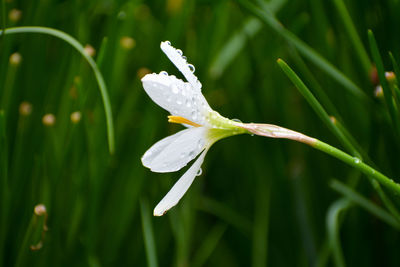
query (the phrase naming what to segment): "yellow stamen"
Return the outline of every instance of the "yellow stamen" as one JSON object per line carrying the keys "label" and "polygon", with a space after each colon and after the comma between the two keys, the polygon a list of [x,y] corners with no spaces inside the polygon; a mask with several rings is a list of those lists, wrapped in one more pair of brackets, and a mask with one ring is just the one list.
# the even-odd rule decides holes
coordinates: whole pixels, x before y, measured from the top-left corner
{"label": "yellow stamen", "polygon": [[189,120],[180,116],[175,116],[171,115],[169,116],[168,117],[168,122],[172,123],[185,124],[190,125],[196,127],[200,127],[202,126]]}

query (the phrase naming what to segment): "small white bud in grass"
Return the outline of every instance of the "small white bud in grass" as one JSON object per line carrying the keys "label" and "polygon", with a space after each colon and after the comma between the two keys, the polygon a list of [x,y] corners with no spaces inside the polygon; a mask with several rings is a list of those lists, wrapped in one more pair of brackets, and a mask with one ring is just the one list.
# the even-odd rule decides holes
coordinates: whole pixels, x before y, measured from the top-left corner
{"label": "small white bud in grass", "polygon": [[387,81],[391,82],[395,81],[396,76],[395,76],[394,72],[390,71],[391,72],[385,72],[385,76],[387,80]]}
{"label": "small white bud in grass", "polygon": [[137,74],[138,78],[142,79],[144,76],[150,73],[150,70],[148,68],[142,67],[143,68],[139,68],[139,71],[138,69]]}
{"label": "small white bud in grass", "polygon": [[85,53],[90,56],[92,57],[96,54],[96,50],[89,44],[87,44],[84,48]]}
{"label": "small white bud in grass", "polygon": [[123,36],[120,40],[120,44],[123,49],[128,50],[129,50],[135,47],[136,43],[136,41],[132,38],[128,36]]}
{"label": "small white bud in grass", "polygon": [[47,213],[46,208],[44,204],[39,204],[34,207],[34,211],[35,215],[40,216],[42,216],[46,214]]}
{"label": "small white bud in grass", "polygon": [[32,110],[32,104],[26,101],[25,101],[21,102],[21,103],[19,107],[19,111],[20,115],[25,116],[27,116],[31,114]]}
{"label": "small white bud in grass", "polygon": [[76,124],[80,122],[81,118],[81,113],[80,111],[76,111],[72,113],[71,112],[70,118],[72,123]]}
{"label": "small white bud in grass", "polygon": [[21,18],[22,14],[22,11],[17,9],[11,9],[9,12],[8,16],[10,21],[14,23],[18,22]]}
{"label": "small white bud in grass", "polygon": [[381,85],[379,85],[375,87],[374,93],[375,97],[379,98],[383,96],[383,90]]}
{"label": "small white bud in grass", "polygon": [[14,66],[18,66],[21,62],[22,61],[22,57],[20,53],[16,52],[12,54],[11,55],[9,59],[10,64]]}
{"label": "small white bud in grass", "polygon": [[55,123],[56,119],[54,115],[50,113],[45,115],[44,115],[42,119],[43,124],[46,126],[53,126]]}

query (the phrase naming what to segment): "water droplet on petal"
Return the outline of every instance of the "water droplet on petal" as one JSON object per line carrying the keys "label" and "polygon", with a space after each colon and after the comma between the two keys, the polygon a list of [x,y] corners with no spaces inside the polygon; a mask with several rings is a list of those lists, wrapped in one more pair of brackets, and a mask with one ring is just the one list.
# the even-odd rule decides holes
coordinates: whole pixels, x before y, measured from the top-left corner
{"label": "water droplet on petal", "polygon": [[182,50],[178,49],[175,51],[180,55],[182,56],[183,54]]}
{"label": "water droplet on petal", "polygon": [[170,41],[166,41],[167,46],[168,45],[171,45],[171,42]]}
{"label": "water droplet on petal", "polygon": [[182,57],[186,62],[187,58],[186,56],[182,56]]}
{"label": "water droplet on petal", "polygon": [[196,176],[200,176],[202,173],[202,169],[201,168],[197,171]]}
{"label": "water droplet on petal", "polygon": [[197,118],[197,112],[198,111],[194,110],[191,112],[191,116],[193,120],[196,120]]}
{"label": "water droplet on petal", "polygon": [[168,73],[166,71],[162,71],[158,74],[163,75],[169,76],[168,75]]}
{"label": "water droplet on petal", "polygon": [[190,64],[187,65],[191,72],[194,73],[195,72],[195,68],[194,65]]}
{"label": "water droplet on petal", "polygon": [[191,103],[189,99],[186,100],[186,105],[188,108],[191,107]]}
{"label": "water droplet on petal", "polygon": [[181,103],[183,102],[179,99],[177,99],[176,103],[179,105],[183,104]]}
{"label": "water droplet on petal", "polygon": [[171,87],[171,89],[174,94],[178,94],[179,93],[179,89],[174,83]]}
{"label": "water droplet on petal", "polygon": [[204,140],[202,139],[201,138],[198,142],[198,149],[202,149],[204,145]]}
{"label": "water droplet on petal", "polygon": [[237,122],[242,123],[242,121],[238,119],[235,118],[231,120]]}
{"label": "water droplet on petal", "polygon": [[184,153],[183,151],[180,156],[180,158],[182,158],[183,159],[186,155],[185,151]]}

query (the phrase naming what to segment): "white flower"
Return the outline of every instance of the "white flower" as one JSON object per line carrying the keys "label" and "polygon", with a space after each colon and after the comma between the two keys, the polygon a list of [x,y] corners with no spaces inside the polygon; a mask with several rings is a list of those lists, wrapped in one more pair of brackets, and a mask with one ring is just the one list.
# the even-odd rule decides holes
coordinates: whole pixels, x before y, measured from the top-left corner
{"label": "white flower", "polygon": [[188,82],[185,82],[163,71],[158,74],[148,74],[142,78],[143,87],[152,100],[170,113],[169,122],[182,124],[188,128],[173,135],[166,137],[155,144],[143,155],[142,160],[143,166],[150,168],[154,172],[172,172],[177,171],[187,165],[187,163],[198,157],[193,164],[175,184],[167,194],[154,209],[154,215],[159,216],[163,215],[171,208],[176,205],[191,185],[195,177],[201,174],[201,166],[208,150],[213,143],[225,137],[246,132],[248,131],[240,127],[241,123],[224,118],[217,112],[211,109],[201,92],[201,85],[194,73],[194,65],[188,64],[181,50],[178,50],[171,46],[170,41],[161,42],[161,49],[184,76]]}

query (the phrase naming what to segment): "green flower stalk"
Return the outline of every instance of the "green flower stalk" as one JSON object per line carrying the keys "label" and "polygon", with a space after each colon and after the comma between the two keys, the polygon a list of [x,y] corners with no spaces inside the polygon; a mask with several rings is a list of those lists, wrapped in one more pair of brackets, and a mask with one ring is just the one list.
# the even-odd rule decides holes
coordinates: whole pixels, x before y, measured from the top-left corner
{"label": "green flower stalk", "polygon": [[155,208],[153,212],[155,216],[162,216],[179,202],[197,176],[201,174],[201,166],[208,151],[213,144],[219,140],[230,136],[247,133],[267,137],[289,139],[304,143],[331,155],[357,168],[369,176],[373,177],[379,182],[400,193],[400,186],[379,172],[362,162],[359,158],[355,158],[327,144],[298,132],[274,125],[268,124],[245,123],[225,118],[211,108],[201,92],[202,85],[194,74],[194,66],[188,63],[181,50],[172,47],[170,41],[161,42],[161,49],[184,76],[188,82],[185,82],[166,72],[148,74],[142,78],[143,87],[152,100],[170,113],[169,122],[182,124],[187,128],[159,141],[146,151],[142,158],[143,165],[152,171],[162,173],[179,171],[197,157],[192,165],[175,184]]}

